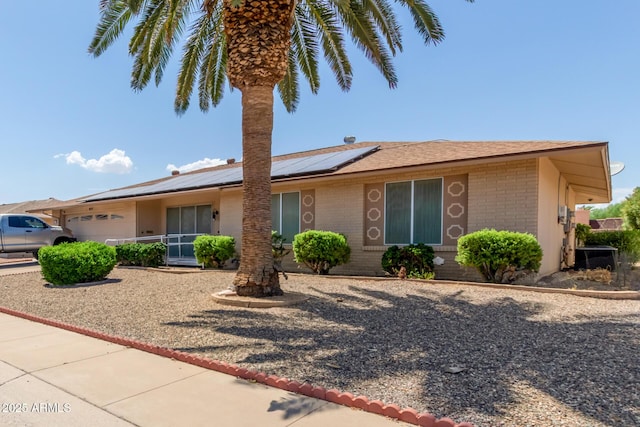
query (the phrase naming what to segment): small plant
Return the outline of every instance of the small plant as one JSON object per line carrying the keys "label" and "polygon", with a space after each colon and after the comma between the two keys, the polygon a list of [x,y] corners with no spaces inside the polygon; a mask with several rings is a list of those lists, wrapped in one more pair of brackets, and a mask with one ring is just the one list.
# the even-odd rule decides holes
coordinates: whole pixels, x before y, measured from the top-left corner
{"label": "small plant", "polygon": [[417,272],[413,272],[408,274],[408,278],[414,279],[431,280],[435,279],[435,272],[431,271],[429,272],[425,272],[421,273]]}
{"label": "small plant", "polygon": [[235,253],[235,239],[231,236],[223,236],[201,235],[194,240],[194,251],[198,263],[204,264],[205,268],[217,268],[222,269],[226,261],[232,258]]}
{"label": "small plant", "polygon": [[326,275],[331,268],[348,262],[350,258],[350,248],[344,235],[335,232],[314,230],[309,230],[294,236],[293,247],[295,261],[299,263],[303,263],[315,273],[321,275]]}
{"label": "small plant", "polygon": [[285,279],[288,278],[282,267],[282,262],[285,256],[289,254],[292,251],[289,249],[284,247],[284,243],[286,239],[281,234],[274,230],[272,230],[272,253],[274,262],[274,266],[276,270],[282,273]]}
{"label": "small plant", "polygon": [[164,259],[167,247],[166,244],[159,242],[146,244],[138,243],[127,243],[116,246],[116,256],[119,264],[125,266],[133,266],[156,267],[164,263]]}
{"label": "small plant", "polygon": [[530,234],[506,231],[497,231],[493,229],[485,229],[468,234],[458,239],[457,254],[455,259],[460,265],[474,267],[483,275],[486,280],[498,283],[506,281],[512,281],[520,275],[530,271],[538,272],[542,258],[542,249],[534,236]]}
{"label": "small plant", "polygon": [[47,246],[40,249],[39,258],[42,274],[45,280],[54,285],[69,285],[104,280],[116,265],[116,249],[103,243],[88,241],[87,242],[65,243],[54,246]]}
{"label": "small plant", "polygon": [[403,266],[406,272],[406,276],[410,278],[431,279],[435,278],[433,258],[434,260],[434,251],[432,247],[421,243],[400,247],[395,245],[388,248],[383,255],[381,263],[384,271],[396,277]]}
{"label": "small plant", "polygon": [[577,247],[581,247],[585,245],[588,237],[591,231],[591,227],[588,225],[580,223],[578,223],[575,230],[576,244]]}

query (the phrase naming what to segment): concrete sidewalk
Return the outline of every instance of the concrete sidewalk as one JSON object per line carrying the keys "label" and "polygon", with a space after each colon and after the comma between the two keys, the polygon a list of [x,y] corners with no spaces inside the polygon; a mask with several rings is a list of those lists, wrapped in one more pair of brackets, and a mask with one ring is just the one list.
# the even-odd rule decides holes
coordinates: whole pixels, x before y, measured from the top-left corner
{"label": "concrete sidewalk", "polygon": [[297,427],[346,426],[376,427],[410,425],[396,420],[236,378],[232,376],[43,324],[0,313],[0,426],[131,426],[176,426],[180,425],[229,427],[256,426],[293,426]]}

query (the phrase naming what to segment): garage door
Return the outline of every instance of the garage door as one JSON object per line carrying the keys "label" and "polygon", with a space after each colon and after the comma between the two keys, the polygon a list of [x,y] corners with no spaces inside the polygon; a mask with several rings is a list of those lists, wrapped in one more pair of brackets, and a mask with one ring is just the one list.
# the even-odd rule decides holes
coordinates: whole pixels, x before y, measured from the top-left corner
{"label": "garage door", "polygon": [[66,216],[66,226],[71,229],[75,237],[81,241],[91,240],[96,241],[103,242],[107,239],[120,238],[129,238],[135,236],[135,213],[134,209],[110,210],[72,214]]}

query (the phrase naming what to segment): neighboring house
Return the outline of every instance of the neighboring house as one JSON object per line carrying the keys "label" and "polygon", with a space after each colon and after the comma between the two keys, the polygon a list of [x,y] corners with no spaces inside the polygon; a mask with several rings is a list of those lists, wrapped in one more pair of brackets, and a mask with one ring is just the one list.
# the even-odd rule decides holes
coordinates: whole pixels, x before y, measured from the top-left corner
{"label": "neighboring house", "polygon": [[593,232],[604,231],[618,231],[623,229],[624,219],[622,218],[606,218],[604,219],[597,219],[589,220],[589,224]]}
{"label": "neighboring house", "polygon": [[575,222],[583,224],[590,226],[592,231],[596,232],[601,231],[618,231],[623,229],[624,219],[622,218],[590,219],[590,211],[586,209],[578,209],[575,213]]}
{"label": "neighboring house", "polygon": [[55,206],[59,206],[63,201],[56,199],[50,198],[43,200],[37,200],[7,204],[0,204],[0,213],[13,213],[18,214],[29,213],[36,216],[51,225],[60,225],[58,218],[52,216],[52,212],[50,208]]}
{"label": "neighboring house", "polygon": [[[445,264],[436,268],[437,278],[458,279],[477,277],[470,269],[460,267],[455,261],[457,239],[462,235],[485,228],[527,232],[536,236],[545,252],[540,273],[546,275],[573,264],[573,213],[576,204],[610,202],[612,196],[607,142],[501,141],[474,142],[429,141],[425,142],[367,142],[338,146],[274,157],[272,167],[272,225],[290,242],[296,233],[309,229],[329,230],[345,234],[352,250],[350,263],[331,269],[334,274],[382,275],[381,258],[388,246],[422,242],[433,246],[437,255],[445,259]],[[235,236],[239,250],[242,222],[242,162],[229,164],[171,176],[137,185],[104,192],[59,205],[56,212],[80,240],[139,237],[171,233],[209,233]],[[290,270],[297,267],[289,258],[283,266]]]}

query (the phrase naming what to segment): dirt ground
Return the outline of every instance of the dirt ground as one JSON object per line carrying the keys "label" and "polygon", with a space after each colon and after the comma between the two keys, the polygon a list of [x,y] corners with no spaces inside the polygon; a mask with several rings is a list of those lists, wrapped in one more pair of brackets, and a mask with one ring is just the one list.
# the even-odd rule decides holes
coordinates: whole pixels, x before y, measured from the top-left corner
{"label": "dirt ground", "polygon": [[609,291],[622,290],[640,290],[640,263],[637,263],[633,266],[620,266],[616,271],[612,271],[601,269],[578,271],[570,270],[558,272],[540,279],[536,285],[546,287],[572,289]]}

